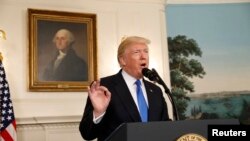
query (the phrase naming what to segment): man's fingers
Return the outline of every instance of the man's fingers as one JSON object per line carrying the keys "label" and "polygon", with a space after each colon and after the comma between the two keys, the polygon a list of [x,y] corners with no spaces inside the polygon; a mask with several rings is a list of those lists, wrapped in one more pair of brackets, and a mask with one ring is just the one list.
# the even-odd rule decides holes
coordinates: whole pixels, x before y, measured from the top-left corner
{"label": "man's fingers", "polygon": [[88,86],[88,90],[91,94],[92,93],[94,92],[95,84],[97,82],[93,81],[91,85],[90,86],[89,88]]}
{"label": "man's fingers", "polygon": [[98,79],[96,82],[95,80],[89,88],[88,86],[88,93],[90,97],[93,97],[98,96],[98,97],[102,95],[109,98],[111,95],[110,91],[104,86],[102,86],[101,87],[100,82]]}
{"label": "man's fingers", "polygon": [[111,94],[109,90],[105,87],[104,86],[100,86],[100,88],[106,96],[110,96]]}
{"label": "man's fingers", "polygon": [[100,80],[96,80],[98,81],[95,81],[95,89],[98,89],[100,86]]}

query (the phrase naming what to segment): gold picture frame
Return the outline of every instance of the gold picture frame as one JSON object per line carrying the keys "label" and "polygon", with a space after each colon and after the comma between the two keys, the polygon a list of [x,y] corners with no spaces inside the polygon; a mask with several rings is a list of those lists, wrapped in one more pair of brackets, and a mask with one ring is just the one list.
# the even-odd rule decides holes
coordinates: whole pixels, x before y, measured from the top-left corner
{"label": "gold picture frame", "polygon": [[[96,20],[96,14],[86,13],[76,13],[63,11],[59,11],[35,9],[29,9],[28,10],[29,54],[29,91],[45,91],[49,92],[66,91],[86,91],[91,82],[97,78],[97,55]],[[56,70],[53,61],[54,61],[61,57],[56,57],[58,54],[64,54],[63,60],[60,63]],[[68,39],[64,45],[70,45],[69,49],[64,49],[63,42],[66,37]],[[72,52],[65,55],[65,50],[69,50]],[[61,50],[61,53],[57,50]],[[70,58],[68,54],[72,56]]]}

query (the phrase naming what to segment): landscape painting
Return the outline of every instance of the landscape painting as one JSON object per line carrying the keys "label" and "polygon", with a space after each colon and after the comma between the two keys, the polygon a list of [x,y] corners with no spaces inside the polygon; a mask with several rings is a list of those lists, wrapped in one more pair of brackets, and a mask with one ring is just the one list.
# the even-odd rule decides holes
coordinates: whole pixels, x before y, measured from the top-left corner
{"label": "landscape painting", "polygon": [[250,3],[220,3],[218,4],[170,4],[166,5],[166,16],[169,57],[171,81],[171,91],[174,97],[180,119],[226,119],[235,118],[239,119],[242,124],[250,124],[250,62],[249,64],[250,56]]}

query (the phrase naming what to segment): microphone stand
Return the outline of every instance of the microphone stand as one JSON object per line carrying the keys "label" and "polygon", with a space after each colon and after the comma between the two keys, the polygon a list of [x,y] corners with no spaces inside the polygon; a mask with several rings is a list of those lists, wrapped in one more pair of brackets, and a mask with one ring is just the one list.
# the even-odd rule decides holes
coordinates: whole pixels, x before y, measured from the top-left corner
{"label": "microphone stand", "polygon": [[175,117],[175,120],[179,120],[179,118],[177,110],[176,105],[173,99],[172,94],[165,83],[164,82],[158,74],[154,68],[151,70],[154,72],[156,80],[155,78],[156,83],[157,82],[161,85],[162,85],[165,90],[165,92],[167,95],[172,105],[174,117]]}

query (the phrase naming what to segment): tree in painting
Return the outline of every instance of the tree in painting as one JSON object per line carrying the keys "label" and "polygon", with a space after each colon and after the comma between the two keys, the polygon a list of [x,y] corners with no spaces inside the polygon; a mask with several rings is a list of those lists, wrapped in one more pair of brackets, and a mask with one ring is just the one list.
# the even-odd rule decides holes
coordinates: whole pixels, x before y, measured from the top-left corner
{"label": "tree in painting", "polygon": [[198,45],[194,39],[188,39],[186,36],[182,35],[178,35],[175,37],[168,37],[168,41],[169,59],[170,67],[171,87],[171,91],[173,95],[180,119],[184,119],[186,118],[185,113],[188,102],[191,99],[186,95],[190,92],[194,92],[195,90],[193,83],[188,79],[191,78],[196,77],[203,78],[203,77],[206,73],[201,63],[197,60],[193,58],[191,58],[195,56],[200,57],[202,56],[202,52]]}

